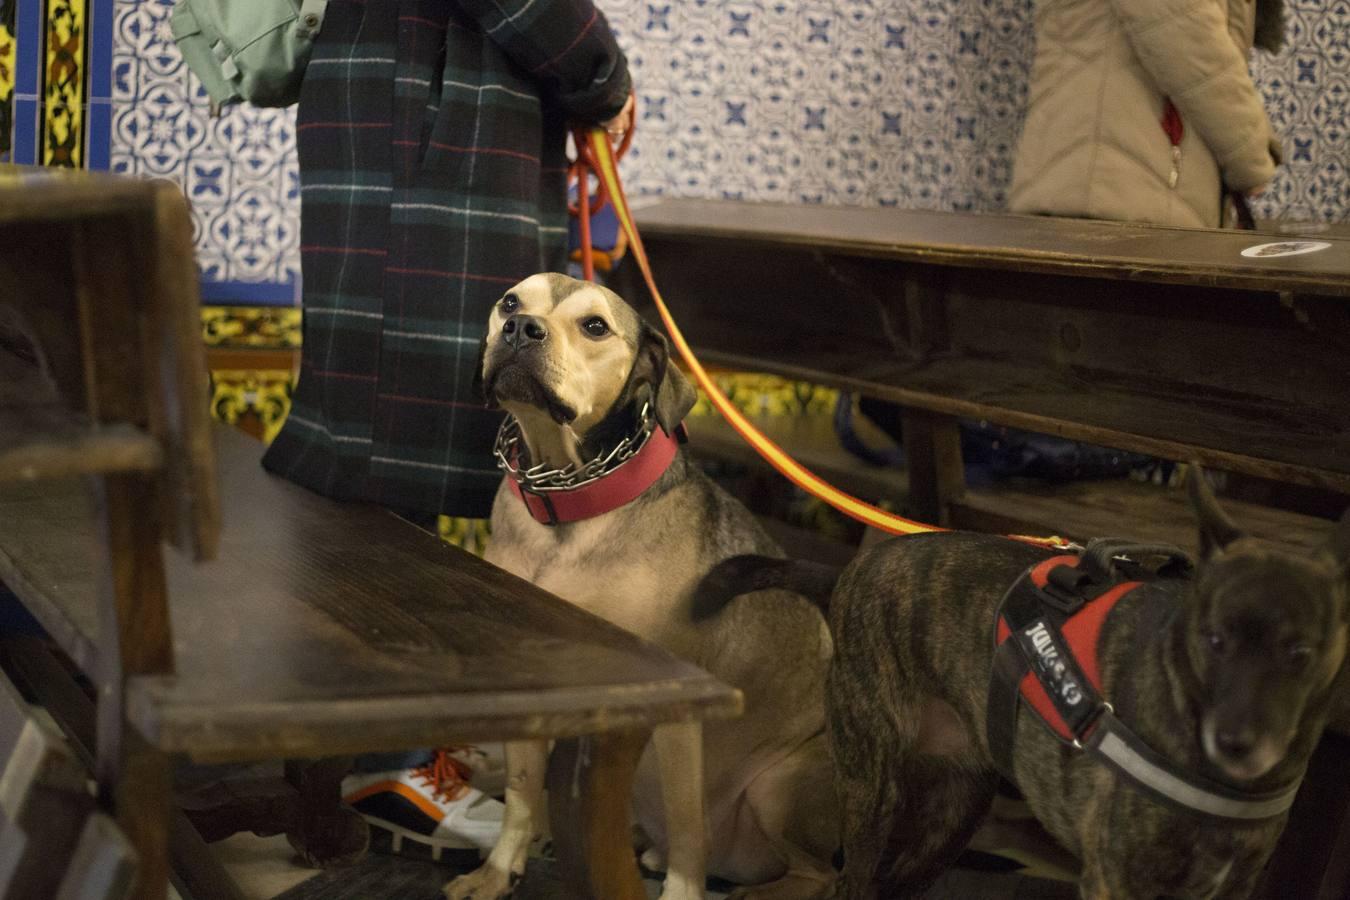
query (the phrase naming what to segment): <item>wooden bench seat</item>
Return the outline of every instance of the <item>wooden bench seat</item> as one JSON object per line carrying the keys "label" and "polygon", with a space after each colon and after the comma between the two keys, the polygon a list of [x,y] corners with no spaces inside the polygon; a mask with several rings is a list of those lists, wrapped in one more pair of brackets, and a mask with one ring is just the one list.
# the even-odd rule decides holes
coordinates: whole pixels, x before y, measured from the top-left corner
{"label": "wooden bench seat", "polygon": [[[173,555],[166,557],[176,674],[135,676],[128,680],[128,718],[159,749],[213,761],[317,756],[437,745],[449,741],[573,735],[737,712],[739,695],[699,670],[376,508],[335,503],[268,474],[258,465],[262,445],[221,425],[217,430],[224,521],[218,556],[199,566]],[[93,525],[84,490],[77,482],[38,482],[0,485],[0,574],[74,658],[93,672],[98,650]]]}

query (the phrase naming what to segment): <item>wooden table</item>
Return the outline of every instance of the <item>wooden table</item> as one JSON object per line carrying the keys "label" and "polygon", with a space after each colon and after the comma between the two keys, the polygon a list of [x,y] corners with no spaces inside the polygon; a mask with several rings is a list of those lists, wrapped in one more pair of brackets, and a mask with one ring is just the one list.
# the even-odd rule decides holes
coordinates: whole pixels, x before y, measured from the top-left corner
{"label": "wooden table", "polygon": [[[591,879],[640,891],[626,829],[612,827],[626,815],[632,768],[648,730],[662,723],[737,714],[740,695],[696,668],[376,508],[333,502],[265,473],[258,464],[262,445],[221,426],[217,429],[223,523],[217,559],[197,566],[172,554],[165,560],[175,656],[174,674],[130,677],[127,686],[127,719],[159,750],[208,761],[308,758],[514,738],[590,736],[590,759],[605,772],[584,799],[554,790],[555,839],[582,872],[581,854],[590,854]],[[94,521],[81,484],[59,481],[0,485],[0,580],[9,585],[81,667],[92,668],[98,656]]]}

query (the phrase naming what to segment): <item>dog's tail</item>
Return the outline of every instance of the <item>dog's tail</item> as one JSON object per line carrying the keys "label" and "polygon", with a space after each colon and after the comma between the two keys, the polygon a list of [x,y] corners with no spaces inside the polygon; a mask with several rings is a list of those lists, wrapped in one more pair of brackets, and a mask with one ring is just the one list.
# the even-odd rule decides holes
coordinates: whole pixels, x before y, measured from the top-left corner
{"label": "dog's tail", "polygon": [[829,598],[843,569],[819,563],[754,555],[739,555],[722,560],[706,574],[695,593],[691,616],[696,622],[716,615],[737,596],[761,590],[782,589],[803,595],[824,612],[828,612]]}

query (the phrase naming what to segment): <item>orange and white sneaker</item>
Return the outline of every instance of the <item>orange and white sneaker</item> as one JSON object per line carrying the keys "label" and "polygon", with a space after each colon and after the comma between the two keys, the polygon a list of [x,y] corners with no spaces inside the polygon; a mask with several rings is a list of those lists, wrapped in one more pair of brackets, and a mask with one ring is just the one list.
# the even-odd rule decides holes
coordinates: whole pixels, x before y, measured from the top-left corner
{"label": "orange and white sneaker", "polygon": [[412,769],[352,774],[342,782],[343,801],[355,809],[373,826],[391,832],[394,852],[400,852],[404,838],[430,846],[433,859],[439,859],[444,849],[491,849],[501,832],[504,805],[469,785],[470,767],[455,756],[455,748],[439,749],[429,764]]}

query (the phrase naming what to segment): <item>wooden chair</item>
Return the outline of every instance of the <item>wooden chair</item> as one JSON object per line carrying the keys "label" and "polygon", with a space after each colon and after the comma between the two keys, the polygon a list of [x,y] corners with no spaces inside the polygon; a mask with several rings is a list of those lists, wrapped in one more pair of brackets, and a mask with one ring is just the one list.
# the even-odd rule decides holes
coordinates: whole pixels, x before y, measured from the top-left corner
{"label": "wooden chair", "polygon": [[[171,854],[183,889],[197,899],[237,896],[170,798],[169,753],[208,763],[284,759],[298,798],[280,823],[314,863],[350,861],[365,850],[365,823],[339,804],[339,783],[353,754],[526,737],[556,738],[551,805],[556,849],[574,895],[619,900],[644,896],[625,827],[633,771],[651,728],[739,713],[740,695],[699,670],[373,507],[332,502],[263,472],[259,443],[207,420],[190,223],[183,197],[170,185],[83,176],[38,176],[13,170],[0,174],[0,299],[0,399],[0,580],[15,592],[70,662],[34,640],[6,642],[6,664],[54,715],[95,766],[101,795],[140,856],[136,898],[163,898]],[[97,685],[97,731],[90,697],[76,684],[81,674]],[[188,553],[161,554],[164,537]]]}

